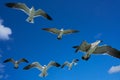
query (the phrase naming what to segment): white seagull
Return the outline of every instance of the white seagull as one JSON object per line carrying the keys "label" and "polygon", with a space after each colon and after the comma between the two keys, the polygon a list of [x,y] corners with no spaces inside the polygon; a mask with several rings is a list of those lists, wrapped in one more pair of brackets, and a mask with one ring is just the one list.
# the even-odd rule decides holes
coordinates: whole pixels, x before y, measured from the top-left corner
{"label": "white seagull", "polygon": [[120,51],[116,49],[111,47],[111,46],[106,45],[98,46],[99,43],[103,41],[100,40],[97,40],[97,41],[90,44],[85,41],[83,41],[79,46],[75,46],[72,48],[76,48],[76,51],[74,52],[78,52],[79,50],[83,52],[86,52],[86,55],[82,57],[82,59],[87,60],[88,60],[91,54],[103,54],[107,53],[107,54],[117,58],[120,58]]}
{"label": "white seagull", "polygon": [[41,71],[41,74],[38,75],[41,77],[46,77],[48,75],[47,70],[51,67],[53,66],[58,67],[60,66],[60,64],[54,61],[51,61],[47,64],[49,65],[45,65],[43,66],[38,62],[34,62],[31,64],[30,64],[22,69],[27,70],[31,68],[36,68]]}
{"label": "white seagull", "polygon": [[59,30],[60,29],[52,28],[42,28],[42,30],[44,30],[58,35],[57,38],[59,40],[63,38],[61,37],[65,34],[69,34],[79,32],[78,30],[74,30],[70,29],[64,30],[63,28]]}
{"label": "white seagull", "polygon": [[52,18],[45,12],[41,9],[35,10],[33,6],[30,8],[27,7],[26,4],[22,3],[6,3],[6,6],[12,8],[18,9],[24,11],[29,17],[25,20],[31,23],[34,23],[34,17],[43,16],[43,17],[49,19],[47,20],[52,20]]}
{"label": "white seagull", "polygon": [[63,65],[60,67],[63,68],[66,66],[68,66],[68,70],[71,70],[73,65],[76,65],[79,60],[77,59],[73,59],[71,63],[67,61],[65,61]]}
{"label": "white seagull", "polygon": [[28,63],[28,61],[24,58],[19,59],[21,60],[16,61],[12,58],[10,58],[6,59],[3,63],[12,62],[14,64],[14,68],[17,69],[18,69],[19,65],[21,62],[25,62]]}

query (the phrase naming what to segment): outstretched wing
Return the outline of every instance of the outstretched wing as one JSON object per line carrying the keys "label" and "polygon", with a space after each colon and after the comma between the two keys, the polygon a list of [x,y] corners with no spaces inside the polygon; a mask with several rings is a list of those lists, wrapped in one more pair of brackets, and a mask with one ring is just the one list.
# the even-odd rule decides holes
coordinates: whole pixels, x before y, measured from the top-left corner
{"label": "outstretched wing", "polygon": [[21,3],[6,3],[6,5],[7,7],[19,9],[23,11],[28,14],[29,12],[29,8],[25,5],[27,4]]}
{"label": "outstretched wing", "polygon": [[59,34],[60,32],[61,31],[55,28],[43,28],[41,29],[55,34]]}
{"label": "outstretched wing", "polygon": [[84,52],[88,51],[91,45],[85,41],[84,41],[79,45],[81,46],[73,46],[73,48],[76,48],[75,52],[78,52],[79,50]]}
{"label": "outstretched wing", "polygon": [[63,34],[68,34],[80,32],[78,30],[74,30],[68,29],[70,30],[64,30]]}
{"label": "outstretched wing", "polygon": [[35,13],[34,17],[35,15],[35,17],[39,16],[43,16],[45,18],[49,20],[52,20],[52,18],[44,11],[40,9],[38,9]]}
{"label": "outstretched wing", "polygon": [[54,61],[50,61],[48,65],[47,64],[47,69],[48,69],[53,66],[58,67],[60,67],[60,64]]}
{"label": "outstretched wing", "polygon": [[24,62],[29,63],[27,62],[29,61],[24,58],[21,59],[17,62],[19,63]]}
{"label": "outstretched wing", "polygon": [[9,58],[4,61],[3,62],[3,63],[10,62],[15,63],[14,59],[13,58]]}
{"label": "outstretched wing", "polygon": [[68,61],[64,62],[64,64],[60,67],[63,68],[66,66],[69,66],[70,63]]}
{"label": "outstretched wing", "polygon": [[41,64],[38,62],[32,62],[34,63],[30,64],[29,65],[24,67],[23,69],[26,70],[33,68],[38,68],[36,69],[42,70],[43,69]]}
{"label": "outstretched wing", "polygon": [[96,50],[92,53],[97,54],[102,54],[106,53],[114,57],[119,58],[120,58],[120,51],[116,49],[111,47],[112,46],[103,45],[105,46],[100,46],[96,48]]}

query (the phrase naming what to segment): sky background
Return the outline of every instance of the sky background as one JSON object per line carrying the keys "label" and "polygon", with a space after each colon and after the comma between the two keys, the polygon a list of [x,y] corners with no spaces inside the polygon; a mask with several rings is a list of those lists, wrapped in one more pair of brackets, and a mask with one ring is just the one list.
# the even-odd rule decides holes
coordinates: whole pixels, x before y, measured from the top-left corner
{"label": "sky background", "polygon": [[[120,0],[47,0],[0,0],[0,80],[120,80],[120,60],[116,58],[106,55],[92,55],[91,58],[87,61],[82,60],[81,57],[85,54],[82,52],[77,53],[79,54],[75,54],[75,49],[72,48],[72,46],[78,45],[84,40],[85,40],[90,43],[91,43],[97,40],[103,40],[103,42],[99,44],[101,45],[108,44],[115,48],[120,50],[120,36],[119,38],[120,32]],[[23,69],[25,66],[35,61],[39,61],[41,65],[47,64],[50,62],[49,61],[53,60],[61,64],[63,64],[67,59],[67,61],[71,61],[76,58],[80,60],[77,65],[72,68],[72,70],[68,70],[68,68],[66,67],[62,69],[60,68],[53,68],[53,67],[48,70],[48,76],[44,78],[39,77],[38,75],[40,71],[36,69],[32,69],[25,71]],[[34,6],[36,10],[38,9],[42,9],[50,15],[53,19],[54,20],[50,21],[42,17],[38,17],[34,19],[34,24],[29,23],[25,21],[28,16],[23,12],[19,10],[11,9],[5,6],[4,4],[8,2],[19,2],[24,3],[29,7],[30,7]],[[57,40],[57,35],[51,34],[45,31],[41,30],[43,28],[50,28],[52,27],[60,29],[62,28],[67,29],[73,29],[78,30],[81,32],[75,34],[67,35],[63,36],[62,40]],[[13,68],[13,64],[11,63],[3,63],[3,61],[8,58],[15,58],[13,59],[18,60],[21,58],[25,58],[30,62],[28,63],[21,63],[19,67],[17,70]]]}

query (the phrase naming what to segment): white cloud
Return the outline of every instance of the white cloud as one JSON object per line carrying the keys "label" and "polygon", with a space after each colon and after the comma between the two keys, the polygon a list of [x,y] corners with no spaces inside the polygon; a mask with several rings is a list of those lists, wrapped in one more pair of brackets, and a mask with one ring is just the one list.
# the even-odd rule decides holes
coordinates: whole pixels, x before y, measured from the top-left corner
{"label": "white cloud", "polygon": [[0,20],[0,40],[9,40],[11,38],[8,36],[12,34],[12,30],[8,27],[6,27],[1,23],[4,21]]}
{"label": "white cloud", "polygon": [[114,73],[120,72],[120,65],[116,66],[112,66],[109,70],[108,72],[111,74]]}

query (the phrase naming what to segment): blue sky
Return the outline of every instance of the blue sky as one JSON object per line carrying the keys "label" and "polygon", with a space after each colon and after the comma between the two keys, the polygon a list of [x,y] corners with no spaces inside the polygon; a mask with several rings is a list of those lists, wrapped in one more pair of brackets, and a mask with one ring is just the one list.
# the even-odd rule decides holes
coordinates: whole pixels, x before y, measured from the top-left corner
{"label": "blue sky", "polygon": [[[120,60],[116,58],[106,55],[92,55],[90,59],[87,61],[82,60],[81,57],[85,54],[81,52],[77,54],[76,55],[72,46],[78,45],[84,40],[88,41],[90,43],[100,39],[104,41],[99,45],[107,44],[110,45],[115,48],[120,50],[120,42],[119,44],[120,38],[119,36],[120,32],[120,4],[119,6],[120,1],[118,0],[51,0],[46,1],[44,0],[0,0],[0,25],[2,28],[0,27],[0,31],[5,30],[4,35],[0,34],[0,79],[5,80],[41,80],[39,79],[48,80],[120,80],[120,70],[119,66],[120,64]],[[48,72],[48,76],[44,78],[39,77],[38,74],[40,73],[39,70],[35,69],[27,70],[29,71],[24,71],[22,68],[27,65],[35,61],[39,61],[42,65],[50,63],[48,62],[52,60],[53,60],[61,64],[66,60],[71,61],[75,58],[77,58],[80,60],[77,66],[74,66],[72,70],[69,71],[66,66],[64,69],[58,68],[51,68]],[[25,21],[28,16],[23,12],[18,10],[8,8],[4,4],[8,2],[17,2],[26,3],[29,7],[34,6],[36,10],[37,9],[42,9],[50,15],[53,19],[53,21],[50,21],[41,17],[39,17],[35,18],[34,24],[29,23]],[[41,28],[46,28],[53,27],[60,29],[60,28],[71,29],[75,29],[80,31],[79,33],[68,35],[63,36],[62,40],[57,40],[56,38],[57,36],[41,30]],[[20,67],[16,70],[14,69],[12,64],[10,63],[3,64],[2,61],[10,57],[15,58],[13,59],[17,60],[24,57],[25,58],[29,60],[29,63],[21,63]],[[117,70],[116,73],[109,73],[109,71],[112,66],[115,70],[117,66]]]}

